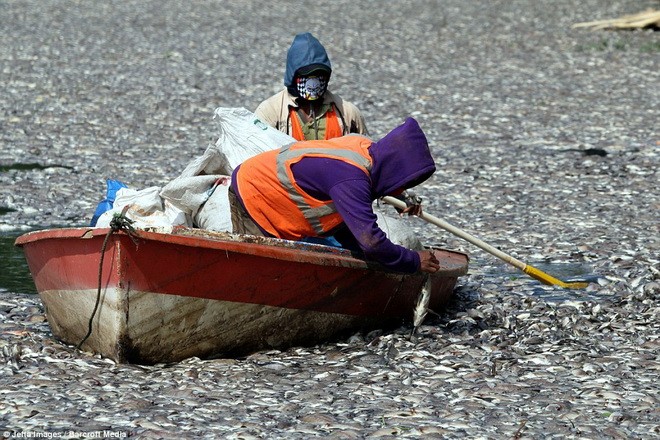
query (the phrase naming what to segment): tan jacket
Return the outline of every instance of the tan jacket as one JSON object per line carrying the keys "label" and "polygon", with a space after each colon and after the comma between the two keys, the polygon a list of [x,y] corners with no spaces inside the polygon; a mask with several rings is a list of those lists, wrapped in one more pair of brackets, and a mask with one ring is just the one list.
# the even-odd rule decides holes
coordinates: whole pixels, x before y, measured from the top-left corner
{"label": "tan jacket", "polygon": [[[292,131],[291,123],[289,119],[290,113],[290,107],[299,108],[293,96],[291,96],[285,88],[282,91],[272,96],[261,103],[257,108],[255,112],[256,116],[263,122],[285,133],[291,135]],[[324,104],[331,103],[335,106],[340,125],[344,134],[355,133],[368,136],[368,133],[364,119],[361,113],[356,106],[349,102],[344,100],[337,95],[333,94],[327,90],[323,96]]]}

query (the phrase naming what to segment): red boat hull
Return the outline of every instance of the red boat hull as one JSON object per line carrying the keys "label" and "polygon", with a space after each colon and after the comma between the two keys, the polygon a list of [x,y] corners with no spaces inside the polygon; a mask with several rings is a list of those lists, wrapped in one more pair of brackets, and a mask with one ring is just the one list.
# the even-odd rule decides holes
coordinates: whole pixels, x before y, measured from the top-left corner
{"label": "red boat hull", "polygon": [[[95,314],[93,331],[82,347],[122,362],[152,363],[176,361],[192,356],[204,357],[239,355],[266,348],[280,348],[323,341],[345,331],[377,326],[387,326],[411,321],[419,293],[426,279],[421,273],[412,275],[389,272],[376,264],[353,257],[350,252],[330,247],[258,237],[242,236],[191,229],[180,229],[171,233],[139,231],[135,241],[124,233],[108,233],[108,229],[71,228],[32,232],[18,238],[15,244],[22,246],[54,335],[66,343],[77,344],[85,337],[100,286],[100,306]],[[432,277],[432,293],[429,308],[439,310],[450,297],[458,277],[467,272],[467,258],[464,254],[439,250],[435,252],[444,267]],[[102,268],[101,250],[107,235]]]}

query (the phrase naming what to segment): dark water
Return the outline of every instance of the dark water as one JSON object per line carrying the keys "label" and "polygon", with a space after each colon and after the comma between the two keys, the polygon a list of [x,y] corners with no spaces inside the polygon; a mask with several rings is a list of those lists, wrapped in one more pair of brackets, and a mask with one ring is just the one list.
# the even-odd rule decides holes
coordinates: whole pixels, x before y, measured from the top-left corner
{"label": "dark water", "polygon": [[[37,293],[22,251],[20,248],[14,246],[15,239],[27,231],[18,231],[0,232],[0,292],[25,293]],[[8,165],[0,165],[0,172],[6,172],[12,170],[41,170],[54,167],[63,167],[72,169],[72,167],[57,165],[44,165],[37,163],[15,163]],[[6,207],[0,206],[0,216],[14,210]]]}
{"label": "dark water", "polygon": [[30,170],[41,170],[49,168],[55,168],[57,167],[62,168],[73,169],[73,167],[64,165],[44,165],[36,163],[16,163],[9,165],[0,165],[0,172],[12,170],[23,170],[21,171]]}
{"label": "dark water", "polygon": [[9,232],[0,232],[0,292],[25,293],[37,293],[25,259],[21,248],[14,246],[15,239],[27,231],[13,231]]}

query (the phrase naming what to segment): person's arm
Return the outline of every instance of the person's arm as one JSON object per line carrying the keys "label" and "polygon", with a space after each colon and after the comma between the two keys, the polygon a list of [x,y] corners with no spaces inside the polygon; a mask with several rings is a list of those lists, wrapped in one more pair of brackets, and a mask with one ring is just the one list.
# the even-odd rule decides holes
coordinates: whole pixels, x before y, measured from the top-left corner
{"label": "person's arm", "polygon": [[356,113],[356,118],[354,119],[356,127],[356,131],[353,132],[356,133],[366,136],[369,136],[369,134],[364,117],[363,116],[360,111],[356,108],[357,114]]}
{"label": "person's arm", "polygon": [[312,196],[322,200],[332,200],[345,225],[341,235],[353,235],[350,248],[359,247],[366,257],[378,262],[391,269],[402,272],[413,273],[419,270],[432,273],[438,271],[439,265],[436,259],[430,255],[429,251],[413,251],[391,242],[377,224],[377,217],[372,208],[371,186],[369,177],[357,168],[341,161],[323,158],[307,158],[293,165],[292,170],[298,184]]}
{"label": "person's arm", "polygon": [[374,260],[393,270],[409,273],[413,273],[421,269],[420,258],[420,253],[392,243],[378,226],[376,215],[373,211],[369,182],[365,175],[365,180],[347,180],[336,184],[330,189],[329,193],[337,210],[367,258]]}
{"label": "person's arm", "polygon": [[349,127],[349,133],[355,133],[360,134],[365,136],[369,136],[369,134],[364,117],[357,107],[353,104],[347,101],[343,101],[344,109]]}
{"label": "person's arm", "polygon": [[258,119],[268,125],[279,130],[278,115],[269,99],[264,101],[258,106],[254,112]]}
{"label": "person's arm", "polygon": [[254,112],[258,119],[276,129],[285,133],[288,133],[287,116],[288,118],[288,95],[285,90],[274,95],[260,103]]}

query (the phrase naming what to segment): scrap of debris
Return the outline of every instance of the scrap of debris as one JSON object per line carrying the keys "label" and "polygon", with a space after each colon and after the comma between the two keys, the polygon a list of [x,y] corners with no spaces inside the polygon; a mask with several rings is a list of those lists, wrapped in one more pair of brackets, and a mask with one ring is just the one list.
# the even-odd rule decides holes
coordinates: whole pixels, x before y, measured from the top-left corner
{"label": "scrap of debris", "polygon": [[630,15],[626,15],[619,18],[578,23],[572,26],[574,28],[581,28],[586,27],[594,30],[611,29],[660,29],[660,10],[650,9],[644,12]]}

